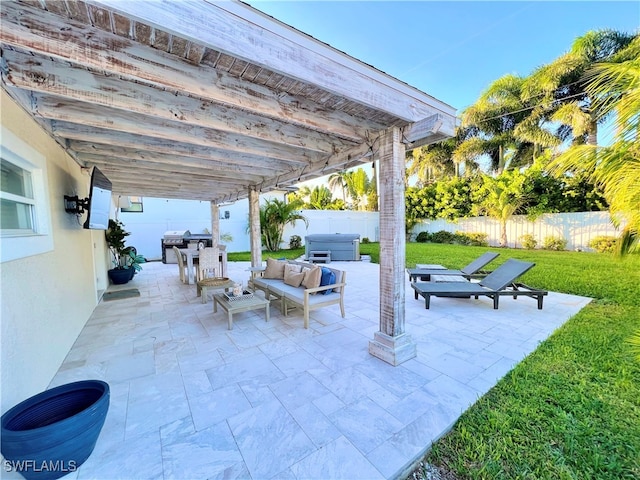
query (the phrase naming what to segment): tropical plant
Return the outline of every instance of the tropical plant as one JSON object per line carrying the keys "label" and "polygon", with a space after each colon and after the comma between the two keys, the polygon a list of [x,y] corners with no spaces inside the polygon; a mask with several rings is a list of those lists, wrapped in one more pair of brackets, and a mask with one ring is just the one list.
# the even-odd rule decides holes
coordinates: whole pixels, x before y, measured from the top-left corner
{"label": "tropical plant", "polygon": [[514,214],[518,213],[526,202],[523,192],[522,186],[524,181],[524,176],[516,171],[508,171],[496,178],[484,175],[482,184],[477,193],[477,202],[474,206],[475,214],[486,215],[499,221],[501,229],[500,242],[500,247],[507,247],[508,243],[507,236],[507,222]]}
{"label": "tropical plant", "polygon": [[115,269],[123,269],[128,268],[127,262],[128,254],[128,247],[125,247],[125,238],[131,234],[124,229],[124,225],[120,220],[109,219],[108,227],[105,233],[105,239],[111,254],[113,265]]}
{"label": "tropical plant", "polygon": [[279,251],[285,226],[289,224],[295,225],[296,221],[302,220],[308,228],[308,220],[299,212],[300,202],[296,201],[291,202],[287,202],[277,199],[268,199],[260,208],[260,214],[261,236],[264,247],[269,251]]}
{"label": "tropical plant", "polygon": [[534,218],[544,213],[602,211],[607,209],[608,205],[602,194],[602,190],[590,180],[586,172],[582,171],[567,174],[555,175],[550,174],[548,170],[550,156],[546,153],[537,159],[535,163],[524,172],[525,180],[523,186],[527,202],[524,208],[525,212],[530,218]]}
{"label": "tropical plant", "polygon": [[290,238],[289,244],[289,248],[292,249],[296,249],[301,247],[302,243],[302,238],[298,235],[292,235]]}
{"label": "tropical plant", "polygon": [[359,169],[347,173],[345,177],[345,181],[348,193],[353,202],[354,210],[360,210],[365,204],[366,197],[371,191],[371,182],[367,174],[362,168],[357,168]]}
{"label": "tropical plant", "polygon": [[595,63],[611,59],[631,43],[635,36],[610,30],[590,31],[575,40],[570,51],[549,64],[540,67],[527,77],[507,75],[493,82],[474,104],[463,112],[461,128],[464,132],[454,154],[454,159],[457,163],[477,161],[484,156],[489,158],[491,171],[499,173],[505,169],[530,165],[546,149],[559,146],[567,140],[573,143],[596,145],[598,124],[606,120],[606,109],[602,110],[592,93],[586,88],[588,84],[583,76]]}
{"label": "tropical plant", "polygon": [[323,185],[314,187],[309,196],[309,202],[305,206],[310,209],[317,210],[329,209],[328,208],[333,201],[332,194],[330,189]]}
{"label": "tropical plant", "polygon": [[528,234],[524,234],[520,237],[522,244],[523,248],[530,250],[532,250],[536,248],[538,242],[533,234],[527,233]]}
{"label": "tropical plant", "polygon": [[135,248],[131,246],[125,246],[125,238],[131,234],[124,229],[124,225],[120,220],[109,219],[108,227],[105,233],[105,240],[110,251],[114,268],[119,270],[133,268],[136,272],[141,270],[141,264],[147,262],[143,256],[138,254]]}
{"label": "tropical plant", "polygon": [[341,189],[342,193],[342,200],[346,203],[347,188],[346,179],[348,174],[346,170],[341,170],[343,171],[336,172],[332,174],[328,177],[328,184],[330,189],[334,189],[337,188]]}
{"label": "tropical plant", "polygon": [[[570,140],[575,144],[597,145],[598,124],[603,122],[607,116],[589,89],[585,74],[596,63],[606,61],[628,46],[635,36],[612,30],[598,30],[588,32],[574,41],[569,52],[552,62],[537,69],[523,82],[521,99],[534,105],[526,122],[530,136],[548,136],[549,132],[545,127],[552,123],[558,125],[555,135],[557,139],[563,141]],[[520,125],[515,132],[520,138],[527,137]]]}
{"label": "tropical plant", "polygon": [[640,251],[640,143],[638,137],[640,130],[640,34],[626,48],[610,58],[610,62],[597,64],[585,74],[584,79],[586,92],[592,100],[599,119],[614,113],[614,139],[611,145],[603,147],[590,144],[573,146],[557,157],[551,165],[557,173],[576,170],[585,170],[590,172],[590,180],[602,187],[605,197],[609,203],[612,218],[617,226],[624,226],[620,240],[616,243],[620,254]]}
{"label": "tropical plant", "polygon": [[542,248],[545,250],[562,251],[566,249],[567,241],[564,237],[549,235],[551,236],[546,236],[543,240]]}
{"label": "tropical plant", "polygon": [[[469,163],[477,161],[478,157],[485,155],[489,158],[490,164],[489,168],[492,172],[501,173],[507,165],[507,158],[509,158],[511,167],[527,165],[533,162],[535,153],[534,142],[518,139],[514,134],[515,127],[529,116],[528,110],[529,104],[521,100],[521,92],[524,79],[514,75],[506,75],[493,82],[481,95],[475,104],[466,109],[462,116],[462,126],[465,130],[462,140],[454,151],[454,160],[458,163]],[[544,144],[549,145],[548,139]],[[537,141],[542,142],[542,138]]]}
{"label": "tropical plant", "polygon": [[593,248],[596,252],[601,253],[612,253],[616,251],[616,237],[610,236],[601,235],[593,238],[589,243],[589,247]]}
{"label": "tropical plant", "polygon": [[415,176],[417,179],[417,186],[425,186],[445,178],[458,175],[458,169],[453,160],[453,153],[457,144],[457,140],[455,137],[439,142],[414,149],[410,152],[407,152],[407,166],[406,173],[408,177]]}

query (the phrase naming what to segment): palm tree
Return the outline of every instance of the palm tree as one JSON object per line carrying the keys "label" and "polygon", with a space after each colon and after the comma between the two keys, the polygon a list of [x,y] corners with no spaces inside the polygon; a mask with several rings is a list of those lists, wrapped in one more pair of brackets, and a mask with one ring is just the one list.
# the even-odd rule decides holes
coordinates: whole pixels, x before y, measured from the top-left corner
{"label": "palm tree", "polygon": [[491,162],[490,170],[499,174],[506,168],[506,159],[510,157],[510,167],[528,165],[534,162],[533,152],[535,143],[547,146],[559,143],[549,133],[546,138],[540,135],[536,138],[520,138],[515,135],[517,128],[529,115],[527,103],[522,101],[521,97],[524,79],[515,75],[505,75],[494,82],[483,92],[475,104],[464,110],[462,118],[462,126],[464,130],[459,143],[454,152],[454,161],[459,164],[472,162],[482,155],[488,156]]}
{"label": "palm tree", "polygon": [[346,170],[341,170],[343,171],[336,172],[330,175],[328,179],[328,184],[330,189],[334,189],[337,187],[342,190],[342,199],[346,204],[346,178],[348,174]]}
{"label": "palm tree", "polygon": [[310,209],[318,210],[322,210],[326,209],[332,203],[333,199],[332,194],[330,189],[323,185],[319,186],[316,186],[311,192],[309,196],[309,202],[307,206]]}
{"label": "palm tree", "polygon": [[289,203],[276,199],[268,199],[260,208],[260,215],[261,235],[263,244],[268,251],[279,251],[285,226],[290,223],[294,225],[297,220],[303,220],[308,228],[308,221],[298,210],[301,205],[299,201],[294,201]]}
{"label": "palm tree", "polygon": [[408,159],[407,174],[409,176],[416,175],[419,186],[425,186],[445,177],[458,176],[459,172],[457,166],[453,160],[453,153],[457,144],[457,140],[455,137],[437,143],[421,147],[413,150],[407,154]]}
{"label": "palm tree", "polygon": [[348,172],[345,177],[347,189],[349,195],[353,201],[354,207],[355,210],[359,210],[365,199],[366,195],[370,193],[370,181],[368,176],[362,168],[358,168],[357,170]]}
{"label": "palm tree", "polygon": [[499,221],[501,228],[500,247],[508,247],[507,234],[507,221],[522,208],[526,202],[523,192],[523,185],[525,177],[517,171],[511,170],[495,178],[488,176],[483,176],[483,182],[477,193],[478,199],[477,203],[474,207],[475,213],[486,215]]}
{"label": "palm tree", "polygon": [[[560,124],[555,135],[562,140],[572,139],[572,143],[596,145],[598,125],[607,118],[598,111],[598,105],[587,90],[584,74],[596,63],[606,61],[630,44],[635,36],[611,30],[589,31],[575,40],[569,52],[549,64],[539,68],[525,80],[522,89],[522,101],[536,105],[531,112],[527,125],[529,132],[533,132],[537,135],[549,135],[544,128],[550,121]],[[526,137],[525,132],[517,131],[521,138]]]}
{"label": "palm tree", "polygon": [[531,165],[542,149],[559,146],[563,141],[570,140],[577,144],[596,144],[598,123],[604,121],[607,117],[599,115],[587,91],[582,76],[593,64],[610,58],[630,43],[635,36],[609,30],[590,31],[575,40],[570,51],[552,62],[537,69],[528,77],[524,78],[513,75],[507,75],[495,81],[481,96],[476,103],[463,112],[462,125],[467,131],[464,139],[453,153],[457,163],[471,161],[484,154],[490,158],[492,171],[498,174],[504,170],[509,158],[509,168]]}
{"label": "palm tree", "polygon": [[626,49],[611,57],[609,62],[596,64],[583,78],[585,85],[585,93],[593,100],[594,110],[597,114],[596,122],[611,114],[615,115],[615,137],[611,146],[601,147],[590,144],[574,146],[556,158],[552,164],[555,172],[563,173],[568,170],[585,169],[591,173],[591,180],[603,188],[604,194],[609,203],[612,217],[618,226],[626,222],[618,245],[620,254],[640,251],[640,143],[638,137],[640,130],[640,36],[636,36]]}

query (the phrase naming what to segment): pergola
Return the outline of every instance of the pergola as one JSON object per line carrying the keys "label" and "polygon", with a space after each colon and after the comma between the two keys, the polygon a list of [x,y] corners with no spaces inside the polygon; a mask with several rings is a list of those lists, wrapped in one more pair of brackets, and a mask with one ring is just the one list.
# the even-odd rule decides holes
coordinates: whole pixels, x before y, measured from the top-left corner
{"label": "pergola", "polygon": [[53,137],[82,168],[98,167],[113,183],[113,194],[211,201],[213,232],[218,232],[218,204],[248,198],[253,266],[261,264],[259,194],[368,162],[379,161],[380,241],[380,330],[369,345],[369,352],[395,365],[415,355],[415,346],[404,330],[405,200],[405,151],[453,136],[456,111],[450,106],[279,21],[237,1],[212,2],[205,0],[157,1],[81,0],[20,0],[1,3],[2,87]]}

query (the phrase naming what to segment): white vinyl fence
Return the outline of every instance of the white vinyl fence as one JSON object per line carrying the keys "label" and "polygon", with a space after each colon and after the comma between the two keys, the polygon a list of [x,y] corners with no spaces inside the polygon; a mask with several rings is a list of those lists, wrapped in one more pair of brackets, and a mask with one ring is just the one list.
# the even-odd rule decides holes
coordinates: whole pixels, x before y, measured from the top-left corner
{"label": "white vinyl fence", "polygon": [[[137,251],[149,259],[158,259],[162,257],[161,240],[166,230],[189,230],[194,234],[201,234],[211,227],[210,202],[145,198],[143,213],[120,213],[119,218],[124,222],[126,230],[132,232],[126,244],[136,246]],[[521,236],[526,233],[532,233],[540,245],[548,235],[567,239],[567,249],[578,249],[589,250],[588,246],[591,239],[599,235],[617,236],[618,232],[611,223],[607,212],[585,212],[579,213],[547,214],[532,222],[521,216],[514,217],[509,223],[507,235],[509,246],[522,247]],[[337,233],[359,234],[361,239],[367,238],[373,242],[379,241],[379,212],[338,211],[326,210],[302,210],[301,214],[309,220],[308,229],[302,221],[296,222],[295,226],[288,225],[284,230],[282,247],[287,249],[292,235],[300,235],[303,246],[306,234]],[[453,232],[460,231],[468,233],[487,233],[490,245],[499,246],[500,228],[498,222],[485,217],[460,219],[456,224],[440,220],[420,222],[413,230],[410,240],[414,241],[420,231],[436,232],[442,230]],[[248,222],[248,204],[246,201],[220,207],[220,232],[230,234],[234,239],[227,243],[227,252],[249,251],[250,247],[247,230]],[[404,231],[397,234],[404,235]]]}
{"label": "white vinyl fence", "polygon": [[[572,213],[545,214],[534,221],[529,221],[526,216],[514,216],[507,224],[507,238],[509,247],[522,248],[522,235],[531,234],[540,246],[547,237],[560,237],[567,240],[566,250],[592,250],[589,246],[590,241],[596,236],[618,236],[620,232],[612,224],[608,212],[578,212]],[[412,242],[420,232],[425,231],[432,233],[443,230],[454,233],[458,231],[466,233],[487,233],[490,246],[498,246],[500,242],[501,228],[499,222],[486,217],[476,217],[472,218],[460,219],[456,223],[444,220],[422,221],[413,229],[411,238]]]}

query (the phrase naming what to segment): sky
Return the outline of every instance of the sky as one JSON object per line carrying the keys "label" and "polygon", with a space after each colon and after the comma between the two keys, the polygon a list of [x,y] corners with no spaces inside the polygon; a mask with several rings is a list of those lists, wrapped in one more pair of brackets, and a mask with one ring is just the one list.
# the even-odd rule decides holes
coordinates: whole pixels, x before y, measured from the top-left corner
{"label": "sky", "polygon": [[[591,30],[610,29],[636,34],[640,28],[640,1],[438,1],[280,1],[246,0],[251,6],[336,48],[454,107],[459,113],[474,103],[492,82],[507,74],[527,76],[538,67],[551,62],[568,51],[576,38]],[[312,187],[323,181],[319,179],[301,184]]]}
{"label": "sky", "polygon": [[611,29],[635,34],[640,29],[640,1],[533,1],[346,1],[276,1],[248,0],[249,4],[285,23],[298,29],[435,97],[460,111],[474,103],[482,92],[495,80],[506,74],[529,75],[535,68],[552,61],[567,51],[575,39],[590,30]]}

